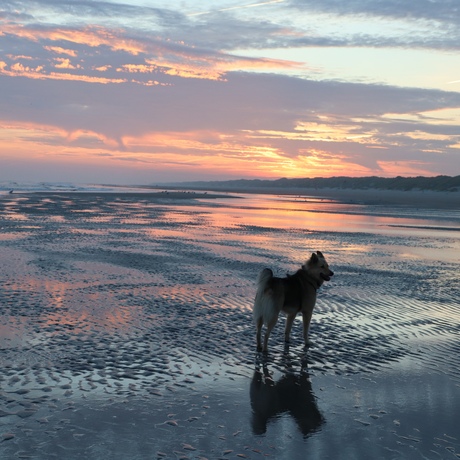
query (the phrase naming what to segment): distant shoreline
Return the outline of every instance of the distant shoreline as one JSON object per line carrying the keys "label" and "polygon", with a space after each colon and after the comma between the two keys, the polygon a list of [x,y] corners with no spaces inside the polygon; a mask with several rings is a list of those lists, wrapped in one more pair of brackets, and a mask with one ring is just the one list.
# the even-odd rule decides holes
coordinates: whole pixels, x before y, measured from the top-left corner
{"label": "distant shoreline", "polygon": [[234,198],[240,198],[236,195],[229,195],[227,192],[217,191],[216,192],[203,190],[177,189],[172,187],[167,190],[163,187],[157,190],[155,187],[138,186],[139,189],[144,189],[147,191],[124,190],[121,185],[119,190],[102,191],[88,190],[90,191],[80,190],[45,190],[39,191],[35,190],[27,191],[23,191],[19,190],[11,194],[7,193],[0,194],[0,197],[11,199],[18,196],[31,195],[38,195],[44,197],[54,197],[62,195],[68,196],[77,195],[84,195],[88,197],[94,197],[94,196],[111,198],[115,197],[146,198],[152,198],[160,200],[184,200]]}
{"label": "distant shoreline", "polygon": [[108,198],[116,196],[120,197],[125,196],[158,200],[222,199],[242,197],[236,194],[267,194],[281,196],[290,196],[294,199],[301,197],[313,197],[319,199],[325,199],[347,204],[379,205],[396,206],[408,206],[416,208],[448,209],[460,210],[460,191],[402,190],[362,189],[329,188],[279,187],[247,187],[241,186],[231,187],[224,184],[217,186],[201,184],[195,188],[189,185],[135,186],[146,191],[124,190],[124,186],[120,186],[119,190],[102,191],[88,190],[66,190],[20,191],[10,194],[0,194],[0,198],[10,198],[16,195],[32,194],[46,196],[81,194],[104,196]]}
{"label": "distant shoreline", "polygon": [[349,177],[345,176],[305,178],[255,179],[241,179],[222,181],[200,181],[158,185],[151,188],[166,187],[177,190],[206,190],[216,192],[258,194],[291,195],[305,197],[315,197],[321,199],[330,199],[344,203],[353,203],[371,205],[385,205],[406,206],[427,208],[460,209],[460,176],[440,176],[429,177],[399,177],[387,178],[374,176],[366,177]]}
{"label": "distant shoreline", "polygon": [[[347,204],[385,205],[406,206],[425,208],[460,209],[460,192],[420,191],[402,191],[396,190],[364,189],[308,188],[248,187],[249,188],[239,187],[234,188],[230,187],[209,187],[200,189],[218,193],[235,193],[258,194],[284,195],[296,197],[311,197],[329,199]],[[190,190],[190,187],[171,187],[171,189],[178,190]]]}

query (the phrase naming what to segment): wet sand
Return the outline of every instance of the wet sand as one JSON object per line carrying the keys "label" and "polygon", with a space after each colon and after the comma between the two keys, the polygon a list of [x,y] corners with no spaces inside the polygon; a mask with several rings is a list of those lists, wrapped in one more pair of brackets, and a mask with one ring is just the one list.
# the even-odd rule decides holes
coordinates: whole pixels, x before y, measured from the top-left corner
{"label": "wet sand", "polygon": [[[429,459],[460,458],[460,354],[459,342],[460,322],[458,278],[460,239],[458,209],[395,212],[393,207],[309,203],[257,197],[236,198],[201,195],[65,193],[20,194],[0,197],[0,457],[46,459],[264,458],[289,459]],[[273,333],[268,356],[255,352],[251,310],[257,273],[267,265],[280,275],[296,270],[313,249],[324,251],[336,276],[320,290],[311,330],[312,347],[302,348],[300,321],[294,324],[291,346],[282,343],[282,321]]]}

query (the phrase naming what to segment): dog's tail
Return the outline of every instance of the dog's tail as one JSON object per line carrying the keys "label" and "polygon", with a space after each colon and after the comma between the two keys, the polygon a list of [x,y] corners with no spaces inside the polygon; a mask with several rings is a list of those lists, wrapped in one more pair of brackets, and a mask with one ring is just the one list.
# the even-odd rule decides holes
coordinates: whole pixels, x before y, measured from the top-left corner
{"label": "dog's tail", "polygon": [[268,288],[268,284],[273,277],[273,273],[271,269],[265,268],[260,273],[257,279],[257,288],[253,311],[253,317],[256,324],[262,319],[264,324],[270,323],[278,314],[274,305],[273,292]]}

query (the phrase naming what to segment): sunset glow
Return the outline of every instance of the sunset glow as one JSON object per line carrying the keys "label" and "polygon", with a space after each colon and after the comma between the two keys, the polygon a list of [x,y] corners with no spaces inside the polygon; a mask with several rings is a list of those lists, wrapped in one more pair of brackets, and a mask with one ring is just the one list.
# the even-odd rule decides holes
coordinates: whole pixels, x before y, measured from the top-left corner
{"label": "sunset glow", "polygon": [[[48,4],[41,9],[34,3],[13,1],[0,8],[0,80],[2,84],[0,122],[0,181],[31,179],[53,181],[148,183],[201,179],[304,177],[347,175],[460,175],[460,87],[457,83],[460,70],[457,48],[457,17],[442,13],[449,3],[437,0],[437,15],[426,5],[401,5],[382,10],[364,0],[349,8],[328,0],[322,3],[281,0],[247,3],[230,0],[219,2],[181,2],[181,7],[154,2],[147,7],[135,1],[99,4],[92,1],[78,16],[72,6]],[[439,70],[407,83],[407,59],[414,68]],[[391,77],[381,68],[385,58],[392,67]],[[23,168],[33,164],[33,174]],[[438,67],[441,57],[446,68]],[[401,46],[406,50],[402,60]]]}

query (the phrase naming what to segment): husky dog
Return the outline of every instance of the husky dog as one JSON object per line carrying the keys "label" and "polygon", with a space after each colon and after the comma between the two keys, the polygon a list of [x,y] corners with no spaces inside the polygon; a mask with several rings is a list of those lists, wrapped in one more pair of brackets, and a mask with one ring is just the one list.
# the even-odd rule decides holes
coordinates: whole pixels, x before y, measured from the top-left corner
{"label": "husky dog", "polygon": [[[311,319],[316,300],[317,291],[324,281],[329,281],[333,275],[322,253],[318,251],[311,255],[310,259],[294,274],[283,278],[274,277],[271,269],[266,268],[260,272],[257,281],[257,291],[254,304],[253,315],[257,330],[257,350],[266,352],[268,348],[268,341],[270,334],[278,319],[279,314],[282,310],[287,316],[285,331],[285,342],[289,342],[290,331],[294,320],[297,314],[301,312],[303,319],[303,334],[305,346],[309,345],[308,332]],[[262,348],[261,331],[263,324],[267,325]]]}

